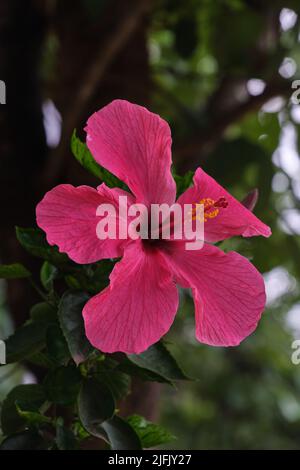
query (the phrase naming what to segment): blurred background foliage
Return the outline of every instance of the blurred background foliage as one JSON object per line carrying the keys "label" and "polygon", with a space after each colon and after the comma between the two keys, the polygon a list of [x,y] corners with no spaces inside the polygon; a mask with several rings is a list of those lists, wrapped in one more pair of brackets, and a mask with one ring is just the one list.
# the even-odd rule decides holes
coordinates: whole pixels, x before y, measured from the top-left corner
{"label": "blurred background foliage", "polygon": [[[23,51],[21,75],[26,96],[20,104],[20,78],[12,77],[12,69],[19,61],[8,55],[2,64],[3,78],[7,77],[8,110],[3,111],[8,132],[1,145],[1,178],[4,182],[10,213],[2,223],[1,260],[15,262],[16,249],[12,244],[10,231],[13,225],[25,223],[33,225],[33,205],[45,190],[60,181],[76,184],[94,182],[71,161],[68,145],[72,131],[76,126],[80,134],[88,114],[115,98],[125,98],[148,106],[169,121],[172,129],[174,160],[178,172],[183,173],[200,165],[241,201],[252,189],[259,188],[259,199],[254,213],[273,228],[271,239],[231,240],[220,245],[225,250],[236,250],[248,257],[265,276],[268,302],[266,310],[256,332],[237,348],[214,348],[197,343],[194,337],[193,303],[189,292],[182,291],[180,311],[167,339],[170,348],[187,374],[196,380],[182,383],[175,390],[165,385],[149,392],[155,400],[146,401],[146,415],[160,415],[159,421],[178,437],[169,447],[185,449],[240,448],[300,448],[300,367],[291,362],[293,340],[300,337],[300,170],[299,143],[300,105],[292,101],[292,82],[300,78],[300,7],[298,1],[220,0],[173,0],[141,1],[78,0],[71,1],[23,2],[22,8],[15,2],[4,2],[1,7],[6,15],[6,27],[1,30],[2,45],[12,45],[13,51]],[[15,325],[26,319],[32,299],[20,281],[9,291],[1,284],[0,336],[5,338]],[[0,376],[0,399],[14,384],[34,380],[33,373],[11,365]],[[31,25],[20,50],[20,32],[16,33],[21,10],[28,14],[27,28]],[[17,210],[8,188],[25,177],[28,183],[19,189]],[[9,92],[10,81],[17,91],[14,98]],[[18,103],[15,110],[9,99]]]}

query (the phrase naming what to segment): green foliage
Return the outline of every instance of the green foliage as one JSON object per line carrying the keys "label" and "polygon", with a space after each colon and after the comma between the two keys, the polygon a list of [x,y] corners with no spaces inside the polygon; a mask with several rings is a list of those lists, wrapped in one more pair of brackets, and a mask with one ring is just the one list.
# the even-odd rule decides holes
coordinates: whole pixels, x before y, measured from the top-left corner
{"label": "green foliage", "polygon": [[89,298],[89,296],[82,292],[76,292],[66,291],[61,299],[59,306],[58,315],[61,327],[69,348],[70,353],[74,361],[78,365],[85,360],[86,360],[93,349],[86,337],[84,329],[82,314],[82,308]]}
{"label": "green foliage", "polygon": [[45,337],[46,329],[44,324],[40,323],[29,323],[16,330],[17,331],[6,340],[6,347],[7,363],[10,363],[24,360],[42,349],[45,343]]}
{"label": "green foliage", "polygon": [[[77,266],[55,247],[50,247],[41,231],[36,229],[25,229],[17,228],[17,239],[29,253],[43,259],[40,271],[40,284],[32,282],[44,301],[35,304],[30,311],[30,319],[6,340],[7,356],[7,363],[27,360],[45,370],[45,378],[40,385],[21,385],[13,389],[8,395],[2,404],[1,423],[2,432],[6,436],[2,444],[3,448],[42,448],[66,450],[80,448],[80,442],[91,436],[104,440],[112,449],[139,449],[148,445],[158,445],[169,438],[167,432],[151,423],[136,422],[127,421],[116,415],[116,401],[121,402],[130,393],[131,377],[139,377],[145,380],[169,383],[186,378],[166,347],[161,343],[156,344],[140,356],[135,355],[114,357],[110,355],[104,355],[94,349],[86,338],[82,313],[82,309],[91,296],[107,286],[115,261],[107,260],[91,265]],[[55,416],[57,407],[72,417],[66,426],[63,416]],[[14,272],[14,277],[24,275],[25,271],[18,267]],[[49,433],[55,437],[49,440]]]}
{"label": "green foliage", "polygon": [[44,381],[44,387],[47,398],[49,401],[59,405],[71,405],[75,403],[79,390],[81,381],[81,377],[78,369],[72,365],[67,366],[61,366],[49,371]]}
{"label": "green foliage", "polygon": [[32,307],[30,311],[30,316],[31,320],[35,323],[40,323],[48,325],[48,324],[55,323],[56,319],[56,308],[47,302],[39,302]]}
{"label": "green foliage", "polygon": [[91,154],[85,143],[81,142],[81,141],[76,135],[76,130],[74,130],[72,135],[71,142],[71,148],[72,152],[76,159],[85,169],[91,173],[96,177],[101,180],[109,187],[118,187],[126,189],[126,185],[116,177],[107,170],[99,165],[95,160]]}
{"label": "green foliage", "polygon": [[47,242],[44,233],[39,229],[26,228],[16,227],[16,235],[19,242],[23,247],[27,251],[32,255],[43,259],[51,263],[55,266],[59,267],[63,267],[67,265],[70,261],[67,255],[63,253],[59,253],[57,247],[50,246]]}
{"label": "green foliage", "polygon": [[56,278],[57,278],[58,274],[58,269],[53,265],[47,261],[45,261],[42,266],[41,270],[40,275],[41,282],[43,286],[47,291],[51,291],[53,288],[53,283]]}
{"label": "green foliage", "polygon": [[70,358],[70,354],[68,346],[62,331],[58,324],[52,324],[48,326],[46,334],[46,346],[47,352],[49,356],[55,363],[60,364],[66,365]]}
{"label": "green foliage", "polygon": [[95,176],[100,179],[102,179],[102,168],[97,163],[92,156],[90,152],[85,143],[81,142],[81,141],[76,135],[76,129],[74,129],[71,140],[71,149],[73,154],[78,162],[87,170]]}
{"label": "green foliage", "polygon": [[118,369],[118,362],[111,358],[102,356],[97,362],[96,366],[96,370],[95,374],[98,379],[103,382],[108,386],[112,393],[115,400],[120,400],[127,396],[130,390],[131,381],[130,376],[123,372]]}
{"label": "green foliage", "polygon": [[13,451],[16,450],[41,450],[46,449],[46,445],[44,441],[40,435],[37,432],[29,430],[31,431],[26,431],[12,435],[4,439],[0,446],[0,450],[9,450]]}
{"label": "green foliage", "polygon": [[56,440],[57,448],[60,450],[77,450],[78,448],[78,442],[73,432],[68,428],[64,426],[63,420],[60,417],[57,421],[56,426]]}
{"label": "green foliage", "polygon": [[195,172],[189,171],[182,176],[175,173],[177,172],[173,171],[173,176],[176,183],[177,189],[177,194],[176,196],[177,198],[189,188],[192,184],[193,177]]}
{"label": "green foliage", "polygon": [[31,276],[31,274],[23,265],[18,263],[13,263],[15,264],[5,265],[0,265],[0,278],[5,279],[14,279],[27,278]]}
{"label": "green foliage", "polygon": [[36,411],[30,411],[22,410],[21,406],[16,401],[15,405],[18,413],[21,418],[29,425],[36,425],[49,424],[51,423],[51,419],[47,417]]}
{"label": "green foliage", "polygon": [[154,374],[159,377],[164,381],[172,383],[173,381],[180,380],[187,380],[188,378],[182,371],[175,360],[170,353],[162,341],[153,345],[146,351],[138,355],[133,355],[135,354],[128,355],[128,359],[134,364],[140,368]]}
{"label": "green foliage", "polygon": [[148,421],[144,417],[137,415],[133,415],[129,417],[128,416],[127,421],[135,431],[139,437],[143,448],[155,447],[159,445],[167,443],[175,439],[175,437],[165,429],[161,426]]}
{"label": "green foliage", "polygon": [[110,444],[111,450],[137,450],[142,448],[140,440],[137,434],[130,424],[121,418],[117,416],[113,416],[111,419],[102,423],[102,426],[106,434]]}
{"label": "green foliage", "polygon": [[97,437],[104,438],[105,434],[103,426],[103,423],[111,418],[115,411],[115,404],[113,396],[110,389],[93,378],[84,380],[82,384],[78,398],[78,410],[80,419],[85,429],[91,434]]}
{"label": "green foliage", "polygon": [[8,435],[20,431],[26,424],[27,417],[20,415],[18,409],[22,410],[22,412],[33,412],[37,413],[42,405],[47,400],[42,386],[35,384],[29,385],[20,385],[14,388],[7,396],[3,403],[1,413],[1,427],[5,435]]}

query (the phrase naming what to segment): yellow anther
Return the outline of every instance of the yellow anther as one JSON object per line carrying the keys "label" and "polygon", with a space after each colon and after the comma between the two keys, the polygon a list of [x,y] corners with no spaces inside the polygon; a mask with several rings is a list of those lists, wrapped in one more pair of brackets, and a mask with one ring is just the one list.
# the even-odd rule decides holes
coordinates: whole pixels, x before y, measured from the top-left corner
{"label": "yellow anther", "polygon": [[[219,208],[226,208],[228,204],[225,198],[221,197],[216,201],[210,198],[204,198],[199,201],[192,210],[192,220],[197,220],[195,219],[201,220],[205,222],[209,219],[213,219],[214,218],[219,214],[220,210]],[[200,217],[196,215],[197,213],[197,206],[201,204],[204,206],[203,211],[204,216],[200,218]]]}

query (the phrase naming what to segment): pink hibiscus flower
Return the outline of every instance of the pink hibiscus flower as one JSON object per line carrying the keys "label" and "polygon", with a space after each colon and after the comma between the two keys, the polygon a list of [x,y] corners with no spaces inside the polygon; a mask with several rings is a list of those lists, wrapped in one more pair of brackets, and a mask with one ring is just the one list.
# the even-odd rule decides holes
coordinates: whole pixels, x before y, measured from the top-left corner
{"label": "pink hibiscus flower", "polygon": [[96,216],[97,207],[103,203],[111,203],[117,207],[119,195],[128,195],[128,204],[143,203],[148,206],[152,203],[174,204],[176,196],[176,186],[170,170],[171,162],[171,136],[168,124],[157,115],[140,106],[121,100],[116,100],[92,115],[87,122],[87,144],[96,161],[127,184],[132,194],[119,189],[110,189],[103,183],[96,189],[86,186],[59,185],[47,193],[36,209],[38,225],[46,232],[48,243],[57,246],[77,263],[92,263],[105,258],[123,257],[115,266],[110,276],[110,285],[87,302],[83,310],[86,333],[92,345],[104,352],[140,353],[156,342],[170,329],[178,307],[178,293],[176,285],[192,289],[195,304],[196,336],[199,341],[214,346],[235,346],[255,330],[265,305],[265,291],[263,278],[253,265],[244,257],[234,252],[225,253],[210,243],[223,240],[234,235],[249,237],[257,235],[270,236],[271,230],[199,167],[195,173],[193,186],[180,196],[177,202],[182,205],[204,203],[205,243],[201,250],[189,251],[185,250],[185,242],[180,240],[98,240],[95,229],[100,218]]}

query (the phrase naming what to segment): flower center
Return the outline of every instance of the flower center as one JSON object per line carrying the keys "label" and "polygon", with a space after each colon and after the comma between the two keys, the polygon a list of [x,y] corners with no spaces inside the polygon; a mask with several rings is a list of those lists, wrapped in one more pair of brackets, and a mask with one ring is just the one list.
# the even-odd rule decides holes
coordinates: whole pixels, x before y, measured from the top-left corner
{"label": "flower center", "polygon": [[207,220],[215,218],[219,214],[220,210],[220,209],[224,209],[228,207],[228,202],[225,197],[221,197],[216,201],[210,198],[205,198],[201,199],[198,203],[196,203],[192,210],[191,214],[192,216],[192,220],[196,220],[197,218],[196,212],[196,208],[198,204],[203,204],[204,208],[204,222],[207,222]]}

